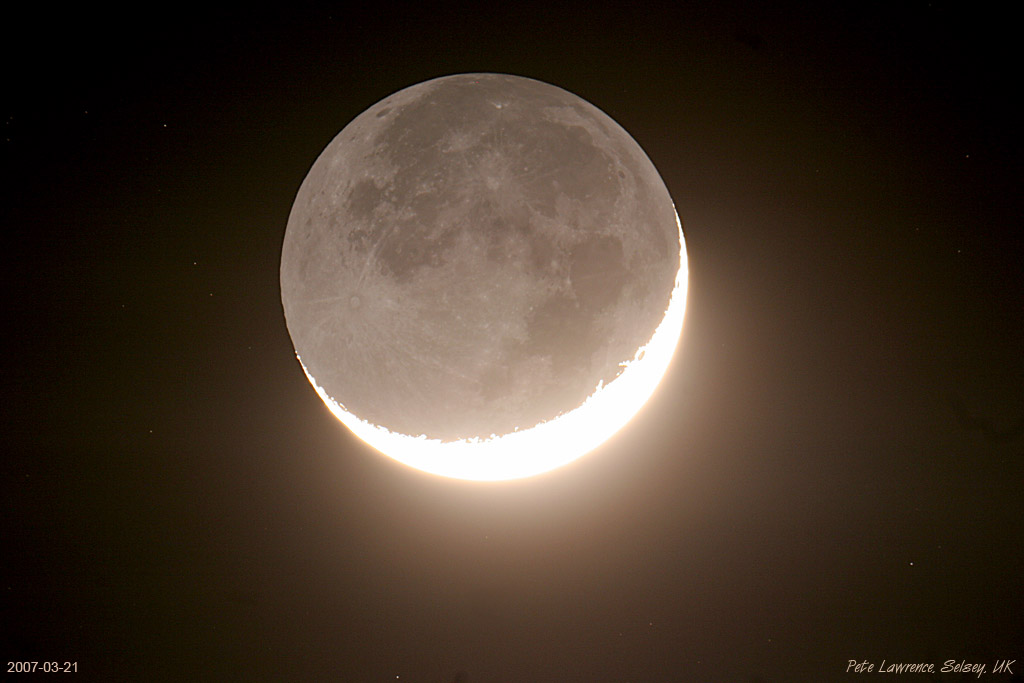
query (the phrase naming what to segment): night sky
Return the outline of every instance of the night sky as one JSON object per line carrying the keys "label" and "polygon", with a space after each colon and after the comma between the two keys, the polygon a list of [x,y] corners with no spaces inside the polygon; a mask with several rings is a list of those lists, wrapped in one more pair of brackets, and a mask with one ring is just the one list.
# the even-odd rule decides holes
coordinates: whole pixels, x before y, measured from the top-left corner
{"label": "night sky", "polygon": [[[0,93],[4,315],[0,641],[4,661],[76,661],[76,680],[264,680],[445,683],[851,681],[847,661],[986,664],[983,680],[1018,681],[1024,668],[1024,209],[1018,23],[977,3],[901,3],[902,7],[718,3],[656,10],[630,5],[378,3],[356,11],[286,2],[279,11],[170,6],[133,16],[43,5],[6,18]],[[353,117],[390,93],[435,76],[480,71],[512,73],[556,84],[597,105],[633,135],[659,169],[683,220],[691,274],[683,339],[667,375],[645,409],[606,445],[559,471],[511,483],[479,484],[420,474],[365,447],[329,413],[301,372],[285,325],[278,281],[280,251],[291,201],[316,156]],[[904,674],[896,680],[978,680],[974,674]],[[991,672],[998,659],[1017,659],[1016,677]]]}

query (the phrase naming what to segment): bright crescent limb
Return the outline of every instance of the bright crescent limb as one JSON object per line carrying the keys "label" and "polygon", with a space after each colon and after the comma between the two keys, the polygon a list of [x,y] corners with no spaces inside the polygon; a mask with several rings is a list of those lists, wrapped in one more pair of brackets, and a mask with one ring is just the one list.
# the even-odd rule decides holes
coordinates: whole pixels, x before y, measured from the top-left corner
{"label": "bright crescent limb", "polygon": [[634,360],[625,362],[623,372],[606,386],[601,386],[579,407],[544,423],[499,437],[445,442],[397,433],[365,421],[347,411],[321,388],[302,364],[308,379],[332,413],[363,441],[391,458],[425,472],[455,478],[483,481],[509,480],[533,476],[565,465],[599,446],[628,422],[646,403],[667,371],[681,335],[686,304],[688,273],[684,240],[677,212],[676,219],[679,242],[679,268],[665,316],[648,343],[639,349]]}

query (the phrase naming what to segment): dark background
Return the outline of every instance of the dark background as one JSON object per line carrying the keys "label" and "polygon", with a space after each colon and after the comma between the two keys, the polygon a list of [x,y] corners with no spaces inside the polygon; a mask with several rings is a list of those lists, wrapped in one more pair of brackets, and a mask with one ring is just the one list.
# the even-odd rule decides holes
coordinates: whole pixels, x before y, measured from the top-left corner
{"label": "dark background", "polygon": [[[658,11],[629,3],[436,5],[370,2],[359,10],[289,4],[276,11],[155,5],[136,15],[40,6],[11,15],[4,26],[0,145],[4,241],[2,627],[2,660],[78,661],[78,680],[503,681],[848,681],[847,660],[918,662],[1024,660],[1024,311],[1018,25],[979,3],[810,4],[688,4]],[[279,299],[278,261],[291,200],[319,151],[358,113],[394,91],[428,78],[468,71],[511,72],[556,84],[594,103],[629,130],[659,168],[684,221],[691,283],[683,340],[667,376],[645,410],[605,446],[561,470],[517,483],[483,484],[441,479],[396,464],[355,440],[324,408],[294,358]]]}

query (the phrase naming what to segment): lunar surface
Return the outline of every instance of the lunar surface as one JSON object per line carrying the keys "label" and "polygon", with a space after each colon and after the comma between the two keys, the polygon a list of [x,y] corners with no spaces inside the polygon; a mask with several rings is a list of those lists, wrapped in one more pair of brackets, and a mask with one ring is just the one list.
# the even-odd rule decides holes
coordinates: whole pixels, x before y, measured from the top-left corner
{"label": "lunar surface", "polygon": [[[362,438],[389,455],[428,471],[482,479],[533,474],[573,458],[605,427],[580,425],[557,445],[550,435],[553,423],[575,423],[569,416],[625,380],[634,367],[653,364],[633,399],[614,398],[603,421],[624,424],[648,398],[671,359],[682,326],[686,273],[681,227],[671,198],[655,167],[631,136],[602,111],[571,93],[536,80],[499,74],[466,74],[440,78],[409,87],[378,102],[349,123],[319,156],[299,189],[288,220],[281,261],[282,300],[289,332],[304,371],[329,408]],[[472,447],[513,437],[499,456]],[[539,432],[538,439],[523,441],[524,432]]]}

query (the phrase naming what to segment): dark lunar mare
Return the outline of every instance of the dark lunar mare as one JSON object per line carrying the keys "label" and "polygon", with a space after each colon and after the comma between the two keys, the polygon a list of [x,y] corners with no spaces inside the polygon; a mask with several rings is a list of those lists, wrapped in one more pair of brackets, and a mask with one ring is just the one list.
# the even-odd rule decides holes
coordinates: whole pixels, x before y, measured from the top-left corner
{"label": "dark lunar mare", "polygon": [[396,432],[449,440],[502,434],[535,425],[579,406],[601,382],[611,382],[651,335],[664,316],[679,265],[678,231],[673,203],[657,171],[635,141],[607,115],[571,93],[534,80],[498,74],[468,74],[441,78],[407,88],[374,105],[350,123],[320,155],[301,186],[290,214],[282,255],[281,282],[286,321],[298,355],[315,382],[350,413]]}

